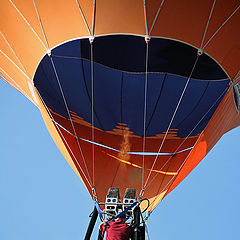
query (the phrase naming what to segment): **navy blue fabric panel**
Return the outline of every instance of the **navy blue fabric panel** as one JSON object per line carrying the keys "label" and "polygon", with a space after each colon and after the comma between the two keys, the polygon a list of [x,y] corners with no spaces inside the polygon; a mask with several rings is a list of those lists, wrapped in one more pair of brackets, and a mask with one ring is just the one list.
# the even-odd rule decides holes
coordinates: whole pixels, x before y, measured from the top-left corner
{"label": "navy blue fabric panel", "polygon": [[[81,49],[82,41],[88,42],[88,46],[89,44],[89,40],[87,39],[84,39],[80,40],[75,40],[65,43],[62,45],[53,49],[51,53],[54,56],[60,56],[71,57],[80,58],[81,56]],[[85,50],[88,51],[89,51],[89,55],[90,53],[90,46]]]}
{"label": "navy blue fabric panel", "polygon": [[[143,136],[144,128],[143,130],[144,124],[144,116],[145,94],[145,81],[146,75],[142,74],[124,73],[123,94],[123,123],[127,124],[133,132],[140,136]],[[146,128],[152,117],[153,113],[155,117],[155,108],[158,102],[158,99],[161,92],[162,87],[164,80],[164,74],[149,73],[148,76],[147,101]],[[158,115],[157,124],[154,129],[154,124],[151,124],[149,128],[146,133],[147,136],[152,136],[156,134],[156,130],[160,131],[163,130],[164,126],[161,127],[161,123]]]}
{"label": "navy blue fabric panel", "polygon": [[[209,109],[209,105],[208,102],[203,103],[203,101],[207,96],[207,95],[212,92],[207,92],[208,87],[210,82],[193,80],[190,80],[187,86],[176,115],[172,124],[172,127],[178,129],[182,129],[179,133],[180,136],[187,135],[196,127],[197,127],[197,133],[198,133],[202,130],[199,130],[199,126],[196,126],[201,119],[204,114],[206,114]],[[200,122],[205,124],[203,125],[206,125],[206,119],[204,119]],[[211,106],[211,104],[216,100],[216,98],[211,102],[209,102]],[[196,130],[195,133],[190,135],[196,135]],[[214,95],[213,93],[214,97],[217,97]],[[184,135],[183,133],[184,130]]]}
{"label": "navy blue fabric panel", "polygon": [[[156,135],[152,133],[154,133],[159,132],[157,133],[162,133],[167,130],[176,108],[181,95],[186,83],[187,79],[183,77],[180,77],[175,75],[171,75],[167,74],[162,90],[162,92],[154,114],[149,125],[148,121],[147,123],[148,127],[146,136],[147,135],[148,136]],[[155,80],[150,78],[149,81],[149,86],[148,97],[152,94],[151,89],[153,88],[152,83]],[[173,128],[173,126],[170,127]]]}
{"label": "navy blue fabric panel", "polygon": [[194,80],[191,80],[188,85],[185,93],[176,115],[172,124],[172,128],[180,129],[178,135],[180,137],[189,136],[187,135],[193,136],[201,132],[206,126],[216,109],[223,97],[223,93],[228,87],[228,81],[211,82],[211,81],[207,82]]}
{"label": "navy blue fabric panel", "polygon": [[38,90],[46,105],[56,112],[65,117],[68,117],[67,111],[65,107],[64,101],[57,81],[56,75],[52,66],[51,60],[50,59],[48,55],[46,55],[42,60],[35,74],[34,79],[34,84],[35,86]]}
{"label": "navy blue fabric panel", "polygon": [[128,125],[133,132],[140,136],[143,136],[143,119],[144,113],[143,115],[144,107],[144,82],[145,78],[144,74],[135,74],[123,72],[123,85],[122,106],[122,115],[123,123],[128,124]]}
{"label": "navy blue fabric panel", "polygon": [[[134,56],[126,56],[126,52],[130,51],[129,46],[121,45],[123,41],[126,45],[129,40],[123,37],[117,43],[117,51],[116,55],[120,56],[120,60],[113,58],[114,69],[94,61],[103,57],[98,56],[101,52],[100,46],[106,48],[102,40],[100,45],[93,44],[94,94],[94,125],[99,128],[105,131],[112,131],[120,123],[125,123],[133,133],[139,136],[143,136],[144,116],[144,90],[146,74],[139,72],[127,72],[119,70],[119,66],[127,65],[129,58],[132,62]],[[91,116],[92,105],[91,92],[91,63],[86,55],[90,54],[90,46],[88,38],[69,42],[52,50],[52,60],[56,69],[56,75],[50,59],[48,55],[44,57],[39,66],[34,77],[34,83],[48,107],[65,118],[69,118],[58,81],[58,78],[69,110],[75,113],[88,123],[92,123]],[[221,100],[223,95],[213,107],[212,106],[225,89],[228,88],[228,80],[220,81],[213,81],[190,79],[183,97],[170,128],[177,129],[177,136],[182,138],[188,136],[190,132],[194,129],[191,135],[199,134],[206,126]],[[146,128],[146,136],[153,136],[164,133],[167,129],[169,125],[188,79],[188,77],[168,73],[148,72],[147,101]],[[151,54],[152,59],[150,65],[164,65],[166,59],[166,66],[169,65],[167,58],[158,59],[158,55]],[[165,50],[171,52],[171,45],[164,40],[161,46],[155,48],[166,56]],[[140,59],[131,64],[141,65],[145,63],[145,43],[143,43],[144,49],[137,55]],[[208,70],[208,59],[202,65],[199,61],[196,66],[205,67],[210,73],[212,64]],[[138,37],[134,37],[130,39],[132,45]],[[108,48],[115,54],[114,53],[114,45]],[[160,39],[155,39],[153,43],[160,43]],[[110,52],[106,54],[110,57],[109,62],[112,57]],[[201,122],[199,122],[206,113],[208,113]],[[140,46],[132,46],[133,50]],[[194,61],[189,61],[189,64],[193,65]],[[194,72],[199,70],[201,68],[196,68]],[[107,39],[111,42],[111,38]]]}
{"label": "navy blue fabric panel", "polygon": [[61,85],[66,102],[69,109],[70,110],[76,113],[81,113],[80,117],[84,116],[84,120],[91,121],[91,99],[89,99],[88,91],[91,91],[91,84],[90,80],[91,76],[91,66],[89,61],[82,62],[82,60],[58,58],[59,57],[53,57],[53,59]]}
{"label": "navy blue fabric panel", "polygon": [[105,67],[95,63],[94,66],[94,107],[96,115],[99,119],[103,127],[97,124],[96,127],[102,128],[105,130],[113,130],[120,121],[121,117],[120,105],[121,91],[121,86],[122,72],[118,71]]}

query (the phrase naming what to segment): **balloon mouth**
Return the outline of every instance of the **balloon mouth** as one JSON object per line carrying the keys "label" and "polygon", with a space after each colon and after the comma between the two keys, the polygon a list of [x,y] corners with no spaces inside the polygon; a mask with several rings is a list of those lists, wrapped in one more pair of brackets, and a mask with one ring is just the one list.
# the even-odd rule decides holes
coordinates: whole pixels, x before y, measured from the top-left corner
{"label": "balloon mouth", "polygon": [[[55,121],[72,133],[72,128],[66,122],[72,120],[80,124],[91,127],[93,121],[95,128],[108,133],[121,134],[123,125],[128,128],[130,136],[143,137],[143,114],[144,104],[146,104],[146,137],[162,137],[167,130],[173,138],[183,138],[191,136],[197,136],[206,126],[225,94],[228,87],[229,79],[222,69],[214,60],[204,53],[199,56],[197,49],[178,41],[153,37],[147,45],[143,37],[127,35],[109,35],[111,36],[96,37],[92,44],[86,39],[79,39],[67,42],[53,49],[50,54],[46,54],[41,61],[34,76],[34,84],[46,105],[51,112],[63,118],[62,122]],[[146,78],[148,82],[145,100],[144,93]],[[94,113],[92,119],[92,109]]]}

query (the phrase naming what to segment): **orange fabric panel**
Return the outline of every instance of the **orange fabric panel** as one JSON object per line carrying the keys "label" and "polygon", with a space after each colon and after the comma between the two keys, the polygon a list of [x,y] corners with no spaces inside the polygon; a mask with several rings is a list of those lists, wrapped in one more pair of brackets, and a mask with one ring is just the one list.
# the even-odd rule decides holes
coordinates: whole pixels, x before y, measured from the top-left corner
{"label": "orange fabric panel", "polygon": [[34,33],[18,12],[11,3],[7,0],[1,1],[0,14],[1,15],[0,28],[1,31],[20,60],[30,76],[32,78],[39,61],[45,53],[46,51],[45,47],[43,46],[41,42]]}
{"label": "orange fabric panel", "polygon": [[95,29],[94,32],[95,35],[108,34],[118,34],[125,33],[145,35],[146,33],[145,26],[143,1],[135,0],[113,0],[115,1],[107,0],[103,0],[99,1],[96,1]]}
{"label": "orange fabric panel", "polygon": [[[45,40],[37,14],[35,8],[33,1],[34,0],[12,0],[13,3],[20,12],[24,17],[37,34],[44,44],[46,45]],[[37,2],[36,0],[35,2]]]}
{"label": "orange fabric panel", "polygon": [[50,49],[51,48],[55,47],[55,46],[68,40],[73,39],[80,37],[88,37],[89,35],[88,31],[81,14],[76,1],[58,1],[40,0],[42,1],[37,0],[36,3],[37,7],[43,26]]}
{"label": "orange fabric panel", "polygon": [[[234,11],[239,5],[239,1],[237,0],[230,1],[222,0],[218,0],[215,4],[212,14],[205,37],[204,43],[205,45],[208,41],[219,28],[227,19]],[[225,31],[224,29],[229,27],[231,24],[233,28],[234,26],[232,19],[237,17],[238,13],[236,13],[234,17],[232,17],[228,23],[220,30],[214,38],[224,37],[223,36],[223,32],[221,31]],[[236,35],[234,34],[230,34],[230,36],[224,36],[227,45],[231,45],[234,40],[235,38],[236,40]],[[229,41],[230,38],[233,41]]]}
{"label": "orange fabric panel", "polygon": [[93,34],[92,31],[92,27],[93,13],[94,9],[93,8],[93,4],[94,0],[88,1],[90,0],[77,0],[84,15],[84,17],[86,21],[88,26],[91,33],[92,34]]}
{"label": "orange fabric panel", "polygon": [[0,68],[0,76],[1,80],[5,81],[8,84],[24,95],[30,100],[35,103],[32,98],[31,95],[28,95],[30,94],[25,92],[27,91],[24,91],[22,87],[13,80],[11,79],[13,78],[10,78],[3,73],[1,67]]}
{"label": "orange fabric panel", "polygon": [[232,47],[226,55],[221,64],[224,69],[230,77],[233,80],[237,74],[240,69],[240,60],[239,62],[240,56],[240,44],[237,44],[233,46]]}
{"label": "orange fabric panel", "polygon": [[233,102],[233,97],[232,88],[230,88],[228,92],[222,101],[217,110],[208,124],[196,146],[187,160],[184,166],[181,170],[168,191],[168,193],[172,191],[199,163],[218,141],[224,133],[235,127],[240,125],[240,117],[237,111]]}
{"label": "orange fabric panel", "polygon": [[[94,185],[98,195],[99,201],[104,201],[109,187],[119,187],[122,196],[126,188],[136,188],[139,194],[142,188],[142,184],[146,185],[145,196],[152,200],[154,206],[156,202],[156,196],[167,190],[177,173],[180,167],[190,153],[191,149],[184,151],[173,156],[169,155],[151,156],[144,156],[144,176],[142,168],[143,164],[143,159],[142,155],[127,154],[123,152],[128,152],[142,151],[142,138],[135,136],[127,136],[126,131],[114,132],[105,132],[95,128],[94,133],[94,140],[99,143],[116,149],[122,152],[118,152],[107,148],[95,145],[94,148],[95,164]],[[92,148],[92,144],[82,140],[80,138],[91,140],[92,130],[90,124],[84,122],[75,116],[73,124],[76,132],[79,138],[79,144],[83,154],[83,158],[76,140],[74,136],[61,128],[57,130],[62,132],[60,135],[65,143],[66,140],[70,148],[65,144],[66,148],[71,156],[75,166],[84,181],[90,194],[91,194],[91,188],[87,182],[93,183],[93,171]],[[167,139],[161,152],[174,152],[178,146],[183,142],[181,149],[189,148],[194,145],[198,137],[191,137],[183,143],[184,139]],[[163,136],[159,136],[154,138],[146,138],[146,152],[158,152]],[[52,112],[54,120],[66,128],[69,132],[73,132],[72,126],[70,121]],[[152,170],[151,175],[149,170]],[[144,181],[142,183],[142,176]]]}
{"label": "orange fabric panel", "polygon": [[219,106],[217,110],[211,119],[204,131],[205,138],[207,143],[208,143],[208,147],[207,151],[208,153],[211,149],[213,147],[223,134],[236,127],[240,125],[240,116],[235,107],[233,95],[232,87],[231,87]]}
{"label": "orange fabric panel", "polygon": [[[190,0],[179,1],[177,0],[167,1],[164,2],[154,26],[151,35],[175,39],[188,43],[193,46],[200,47],[203,35],[208,18],[211,9],[212,3],[211,1],[198,1],[198,2]],[[151,5],[151,1],[147,1],[148,5],[147,4],[148,19],[149,29],[152,24],[153,19],[156,15],[159,5],[160,7],[161,0],[158,4]]]}
{"label": "orange fabric panel", "polygon": [[[129,151],[136,152],[142,152],[142,145],[143,141],[141,137],[133,135],[130,131],[126,130],[116,129],[121,126],[119,125],[112,131],[105,131],[95,128],[95,141],[104,145],[106,145],[116,149],[120,149],[122,144],[124,134],[130,143]],[[181,151],[190,147],[193,146],[198,136],[190,137],[186,139],[179,138],[168,134],[162,147],[161,152],[167,152],[174,153],[177,149],[177,151]],[[91,125],[75,115],[71,111],[71,116],[75,130],[78,136],[89,140],[92,138]],[[145,151],[150,152],[158,152],[161,142],[164,137],[164,134],[162,134],[152,137],[146,137],[145,147]],[[54,119],[58,123],[70,132],[73,133],[73,129],[70,120],[67,119],[51,111]]]}
{"label": "orange fabric panel", "polygon": [[34,100],[29,90],[28,82],[29,80],[26,72],[22,66],[18,59],[15,55],[13,51],[8,44],[6,39],[5,38],[1,33],[0,35],[0,62],[2,63],[0,67],[0,74],[4,79],[4,80],[27,97],[32,101]]}
{"label": "orange fabric panel", "polygon": [[[38,99],[38,106],[41,112],[41,114],[49,132],[54,141],[58,148],[60,150],[64,157],[75,172],[80,178],[82,181],[81,177],[78,172],[74,164],[71,156],[67,150],[66,145],[59,134],[58,129],[54,123],[52,121],[48,113],[37,92],[35,92],[36,95]],[[83,183],[84,185],[84,183],[82,180]]]}
{"label": "orange fabric panel", "polygon": [[0,69],[0,74],[4,79],[4,80],[27,97],[33,102],[36,104],[37,104],[32,95],[29,84],[31,84],[26,75],[22,72],[8,59],[0,52],[0,60],[1,64]]}
{"label": "orange fabric panel", "polygon": [[[239,60],[240,56],[240,35],[239,31],[240,15],[240,8],[227,22],[219,31],[208,44],[204,50],[214,58],[225,70],[229,76],[233,79],[235,75],[236,75],[240,68],[240,64]],[[220,27],[239,6],[240,6],[239,1],[233,1],[226,3],[227,2],[222,0],[220,1],[216,1],[216,5],[214,9],[213,15],[209,24],[208,30],[206,35],[205,44]]]}
{"label": "orange fabric panel", "polygon": [[[9,60],[9,65],[10,64],[14,64],[12,65],[16,64],[17,65],[16,68],[19,68],[22,69],[17,71],[21,71],[25,72],[25,71],[18,59],[9,45],[9,44],[6,39],[2,33],[0,33],[0,54],[5,57],[5,58]],[[14,63],[10,63],[11,61]],[[6,62],[5,63],[6,65]]]}
{"label": "orange fabric panel", "polygon": [[[92,144],[84,141],[79,140],[80,147],[83,152],[84,160],[82,157],[75,137],[59,127],[62,134],[60,134],[68,143],[70,147],[66,147],[71,155],[74,163],[90,194],[92,196],[91,188],[88,182],[92,183],[95,187],[99,202],[104,202],[109,187],[119,187],[120,189],[121,196],[123,196],[126,188],[136,188],[139,194],[142,188],[142,156],[138,155],[132,155],[126,154],[125,156],[118,152],[95,145],[94,148],[94,184],[93,181],[93,171],[92,148]],[[178,154],[174,157],[168,156],[159,156],[148,182],[144,196],[155,201],[155,197],[160,193],[165,190],[169,183],[173,179],[179,168],[191,150]],[[145,156],[145,160],[144,183],[147,178],[154,160],[156,156]],[[171,160],[165,164],[168,159]]]}

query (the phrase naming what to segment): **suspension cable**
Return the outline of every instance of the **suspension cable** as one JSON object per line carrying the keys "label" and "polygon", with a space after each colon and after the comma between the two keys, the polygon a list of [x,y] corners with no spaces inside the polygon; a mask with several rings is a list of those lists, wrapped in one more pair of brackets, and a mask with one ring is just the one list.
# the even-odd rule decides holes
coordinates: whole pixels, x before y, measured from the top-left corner
{"label": "suspension cable", "polygon": [[142,159],[142,190],[143,188],[144,180],[145,162],[145,156],[144,151],[145,153],[146,134],[146,121],[147,103],[147,96],[148,78],[148,67],[149,49],[149,40],[146,40],[146,51],[145,68],[145,78],[144,95],[144,103],[143,120],[143,139],[142,150],[143,154]]}
{"label": "suspension cable", "polygon": [[93,0],[93,6],[92,21],[92,36],[94,36],[95,21],[95,17],[96,7],[96,0]]}
{"label": "suspension cable", "polygon": [[[92,142],[95,142],[94,129],[94,123],[95,125],[94,118],[94,70],[93,53],[93,41],[90,41],[91,61],[91,124]],[[93,175],[93,180],[92,182],[94,187],[94,182],[95,160],[95,152],[94,154],[95,147],[93,143],[92,146],[92,163],[93,171],[92,169]]]}
{"label": "suspension cable", "polygon": [[[92,133],[92,140],[93,144],[95,142],[94,127],[95,122],[94,121],[94,63],[93,46],[94,36],[95,18],[95,12],[96,0],[93,0],[93,4],[92,23],[92,34],[89,38],[90,43],[91,59],[91,115],[92,127],[91,125]],[[93,186],[92,185],[93,196],[95,193],[95,196],[94,197],[97,202],[97,197],[96,192],[94,187],[95,185],[95,146],[96,145],[92,144],[92,165],[93,171],[92,169],[93,178],[92,182]]]}
{"label": "suspension cable", "polygon": [[149,34],[148,29],[147,16],[146,4],[146,0],[144,0],[144,14],[145,22],[146,36],[150,35]]}

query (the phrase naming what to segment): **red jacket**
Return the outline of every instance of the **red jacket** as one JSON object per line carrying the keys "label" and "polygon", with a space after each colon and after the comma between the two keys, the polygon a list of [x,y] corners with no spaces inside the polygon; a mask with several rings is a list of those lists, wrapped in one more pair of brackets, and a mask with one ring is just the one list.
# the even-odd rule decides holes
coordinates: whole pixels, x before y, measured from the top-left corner
{"label": "red jacket", "polygon": [[131,227],[122,220],[121,219],[117,219],[117,220],[111,222],[106,225],[102,224],[103,225],[99,226],[103,236],[105,230],[107,233],[106,240],[127,240],[131,239],[133,231]]}

